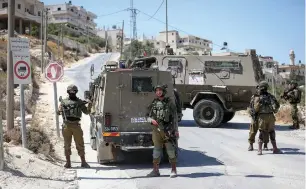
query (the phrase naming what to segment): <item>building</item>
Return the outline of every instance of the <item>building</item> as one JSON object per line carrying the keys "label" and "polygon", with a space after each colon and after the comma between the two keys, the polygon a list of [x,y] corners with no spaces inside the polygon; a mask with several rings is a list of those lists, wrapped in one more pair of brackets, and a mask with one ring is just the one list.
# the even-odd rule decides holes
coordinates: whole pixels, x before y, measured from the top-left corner
{"label": "building", "polygon": [[[121,43],[122,29],[115,27],[114,28],[106,30],[104,29],[98,29],[97,31],[97,35],[102,38],[106,40],[107,40],[108,47],[112,49],[112,51],[119,51],[121,47]],[[125,40],[125,37],[124,38]]]}
{"label": "building", "polygon": [[291,74],[294,74],[299,83],[305,80],[305,64],[302,64],[300,60],[298,65],[295,64],[295,55],[293,50],[291,50],[289,54],[290,61],[289,65],[284,64],[284,63],[280,65],[277,61],[273,60],[273,57],[268,56],[262,57],[264,56],[259,56],[259,60],[262,67],[263,73],[265,76],[265,80],[271,85],[274,77],[275,84],[281,86],[285,86],[290,77]]}
{"label": "building", "polygon": [[[168,31],[168,43],[173,50],[177,55],[181,55],[185,54],[196,53],[201,55],[210,53],[212,50],[212,41],[198,37],[191,35],[184,36],[180,36],[178,31],[174,30],[170,30],[172,31]],[[167,35],[166,31],[163,31],[159,33],[160,34],[156,37],[156,41],[155,44],[156,48],[160,50],[160,51],[164,51],[166,43],[166,39]]]}
{"label": "building", "polygon": [[97,33],[96,28],[97,24],[94,21],[97,17],[98,16],[91,12],[86,10],[83,6],[79,6],[73,5],[71,1],[68,2],[68,3],[52,5],[47,5],[46,8],[48,11],[49,18],[48,21],[49,23],[58,24],[63,24],[69,29],[77,34],[90,35],[96,35]]}
{"label": "building", "polygon": [[[30,34],[32,31],[33,27],[37,27],[37,31],[40,33],[40,29],[42,19],[41,16],[44,9],[44,4],[38,0],[16,0],[15,5],[15,31],[21,34],[24,34],[27,30]],[[8,17],[8,0],[2,0],[0,3],[0,29],[7,29],[8,27],[7,21]]]}

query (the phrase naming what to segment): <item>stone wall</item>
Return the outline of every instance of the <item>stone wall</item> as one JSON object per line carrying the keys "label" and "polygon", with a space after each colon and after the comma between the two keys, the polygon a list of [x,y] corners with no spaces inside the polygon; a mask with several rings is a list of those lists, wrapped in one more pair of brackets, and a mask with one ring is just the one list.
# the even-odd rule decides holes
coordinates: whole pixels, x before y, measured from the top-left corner
{"label": "stone wall", "polygon": [[[78,50],[78,54],[82,56],[84,56],[88,53],[87,50],[86,46],[85,45],[73,40],[64,37],[63,40],[65,48],[66,47],[67,47],[71,49],[76,49]],[[49,34],[48,37],[48,39],[56,43],[57,43],[57,42],[59,38],[58,36],[53,35]]]}

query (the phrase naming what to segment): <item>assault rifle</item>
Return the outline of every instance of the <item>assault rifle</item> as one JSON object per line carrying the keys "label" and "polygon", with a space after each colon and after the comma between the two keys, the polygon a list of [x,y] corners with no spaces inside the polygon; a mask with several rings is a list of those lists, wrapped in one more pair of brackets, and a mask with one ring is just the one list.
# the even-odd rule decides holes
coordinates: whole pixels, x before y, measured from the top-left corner
{"label": "assault rifle", "polygon": [[259,115],[255,112],[254,105],[254,100],[253,100],[250,105],[250,114],[254,122],[255,122],[258,116]]}
{"label": "assault rifle", "polygon": [[289,99],[288,92],[289,94],[292,90],[293,92],[293,89],[286,89],[280,97],[282,98],[280,99],[288,100]]}

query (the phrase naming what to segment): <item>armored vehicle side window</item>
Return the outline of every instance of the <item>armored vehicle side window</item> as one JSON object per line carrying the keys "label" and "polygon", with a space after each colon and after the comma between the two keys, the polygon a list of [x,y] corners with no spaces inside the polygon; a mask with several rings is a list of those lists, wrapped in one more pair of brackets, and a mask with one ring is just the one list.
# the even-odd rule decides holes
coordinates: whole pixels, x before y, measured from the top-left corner
{"label": "armored vehicle side window", "polygon": [[242,65],[237,61],[205,61],[205,72],[210,73],[217,73],[225,70],[229,71],[233,73],[242,74]]}
{"label": "armored vehicle side window", "polygon": [[150,77],[132,77],[132,92],[152,92],[153,90],[152,78]]}

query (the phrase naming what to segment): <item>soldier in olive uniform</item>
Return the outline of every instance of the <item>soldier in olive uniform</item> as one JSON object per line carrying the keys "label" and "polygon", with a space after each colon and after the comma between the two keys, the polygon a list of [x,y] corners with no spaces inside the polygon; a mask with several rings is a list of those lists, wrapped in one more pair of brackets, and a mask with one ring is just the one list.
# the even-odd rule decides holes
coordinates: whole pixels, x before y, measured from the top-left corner
{"label": "soldier in olive uniform", "polygon": [[290,83],[290,88],[288,92],[284,95],[281,97],[285,97],[286,100],[288,100],[291,106],[291,113],[293,124],[290,128],[291,129],[299,129],[298,111],[297,104],[300,103],[301,97],[301,92],[297,87],[298,85],[296,81],[294,80],[293,79]]}
{"label": "soldier in olive uniform", "polygon": [[267,137],[271,137],[270,138],[273,148],[273,153],[281,153],[281,151],[277,148],[276,141],[275,136],[276,138],[275,127],[275,118],[274,114],[278,111],[280,106],[278,102],[275,97],[271,94],[267,92],[268,87],[269,87],[267,82],[263,81],[259,84],[260,95],[259,96],[255,96],[254,101],[254,109],[258,116],[259,137],[258,144],[258,155],[262,155],[262,144],[268,141],[266,141]]}
{"label": "soldier in olive uniform", "polygon": [[[249,145],[248,151],[252,151],[254,150],[253,145],[255,142],[255,138],[258,131],[258,119],[253,117],[250,124],[249,137],[248,139]],[[256,90],[255,94],[251,97],[250,105],[248,109],[249,111],[250,116],[251,114],[251,110],[254,109],[254,100],[255,96],[259,96],[260,95],[259,86],[256,86]],[[265,140],[264,147],[263,151],[267,151],[268,149],[267,143],[269,142],[269,138],[268,136]]]}
{"label": "soldier in olive uniform", "polygon": [[60,105],[58,114],[63,114],[63,121],[62,132],[64,139],[64,151],[66,159],[66,164],[63,166],[66,168],[71,168],[71,162],[70,158],[71,152],[71,148],[72,136],[75,142],[76,148],[81,159],[81,167],[90,168],[85,159],[85,151],[83,135],[83,131],[81,127],[80,123],[82,112],[89,115],[92,104],[91,102],[88,103],[88,107],[86,107],[85,102],[77,97],[76,94],[78,92],[78,88],[74,85],[69,85],[67,89],[68,97],[62,100]]}
{"label": "soldier in olive uniform", "polygon": [[153,177],[160,176],[159,169],[159,165],[162,153],[165,146],[169,159],[172,168],[170,176],[172,178],[177,176],[176,163],[177,162],[176,155],[176,145],[173,139],[177,139],[179,136],[178,131],[178,127],[176,123],[177,115],[177,110],[175,105],[169,97],[165,97],[167,91],[165,86],[159,85],[155,87],[155,91],[157,98],[155,98],[148,108],[147,119],[153,126],[152,139],[154,144],[153,157],[153,170],[146,176]]}

